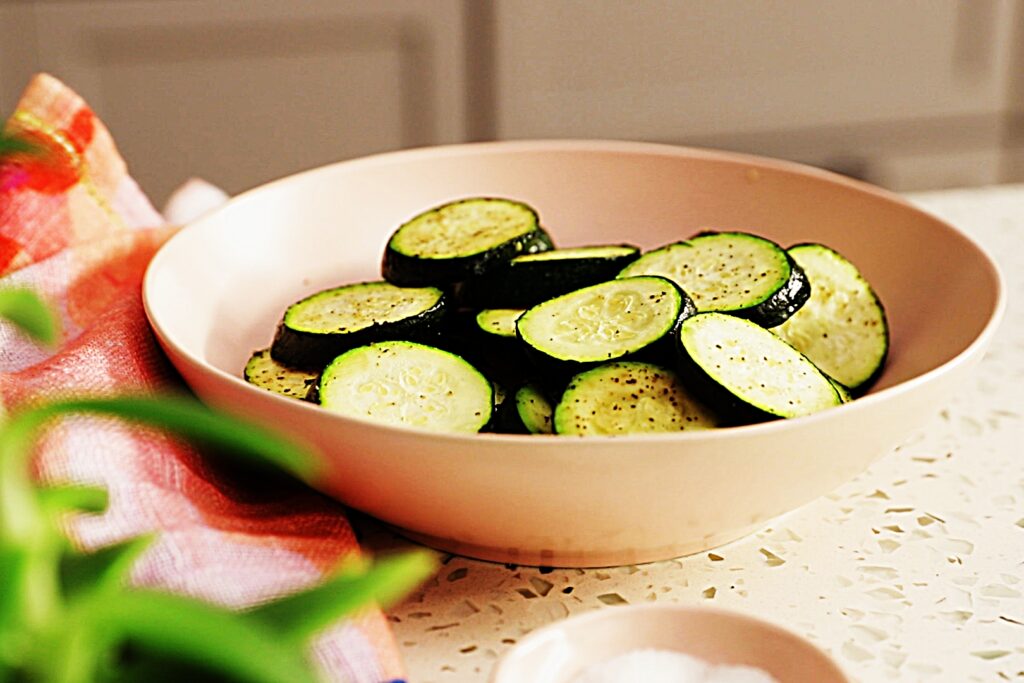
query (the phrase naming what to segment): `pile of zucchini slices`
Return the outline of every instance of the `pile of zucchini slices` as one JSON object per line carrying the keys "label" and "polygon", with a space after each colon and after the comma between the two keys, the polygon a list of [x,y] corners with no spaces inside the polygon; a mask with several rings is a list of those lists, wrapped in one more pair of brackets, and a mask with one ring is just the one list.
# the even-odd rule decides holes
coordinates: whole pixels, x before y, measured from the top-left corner
{"label": "pile of zucchini slices", "polygon": [[427,210],[400,226],[390,237],[383,258],[381,281],[348,284],[316,293],[287,307],[270,348],[254,352],[244,370],[246,381],[283,395],[311,401],[345,415],[435,431],[591,435],[614,435],[703,429],[805,415],[840,404],[865,391],[879,375],[888,351],[888,328],[883,306],[856,267],[836,251],[817,243],[786,248],[747,232],[707,232],[646,252],[627,244],[556,249],[531,206],[502,198],[468,198]]}

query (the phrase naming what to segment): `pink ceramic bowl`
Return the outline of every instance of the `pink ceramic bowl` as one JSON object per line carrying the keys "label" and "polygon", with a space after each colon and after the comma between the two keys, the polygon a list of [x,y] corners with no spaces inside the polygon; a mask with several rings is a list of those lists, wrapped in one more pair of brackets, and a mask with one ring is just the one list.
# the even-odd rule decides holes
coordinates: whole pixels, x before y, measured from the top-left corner
{"label": "pink ceramic bowl", "polygon": [[715,665],[755,667],[770,675],[780,683],[848,683],[848,679],[828,656],[804,638],[773,624],[734,612],[704,607],[665,606],[648,605],[606,608],[556,622],[531,633],[507,653],[492,672],[491,683],[570,683],[588,668],[635,650],[655,650],[682,653]]}
{"label": "pink ceramic bowl", "polygon": [[[544,565],[591,566],[644,562],[695,552],[727,542],[827,492],[863,470],[938,410],[982,356],[1004,307],[1003,287],[994,263],[975,243],[951,226],[874,187],[796,164],[718,152],[625,142],[551,141],[478,144],[406,151],[340,163],[293,176],[246,193],[181,231],[154,257],[144,283],[145,306],[158,339],[186,381],[206,402],[277,427],[312,445],[323,461],[315,486],[433,546],[479,558]],[[870,394],[850,404],[803,418],[706,432],[610,438],[437,434],[355,420],[247,385],[240,376],[250,352],[268,345],[285,306],[308,293],[345,282],[378,278],[382,249],[390,233],[408,217],[446,200],[473,195],[506,196],[531,203],[560,246],[627,241],[649,248],[690,236],[701,227],[745,229],[787,244],[816,240],[835,248],[857,264],[884,302],[892,329],[889,366]]]}

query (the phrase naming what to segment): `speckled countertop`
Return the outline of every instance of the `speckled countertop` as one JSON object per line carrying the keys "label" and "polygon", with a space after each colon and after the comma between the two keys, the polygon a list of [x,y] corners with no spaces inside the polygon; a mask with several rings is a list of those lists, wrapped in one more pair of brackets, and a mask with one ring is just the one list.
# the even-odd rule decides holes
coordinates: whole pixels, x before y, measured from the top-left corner
{"label": "speckled countertop", "polygon": [[[607,569],[573,570],[513,567],[450,556],[434,580],[389,613],[413,683],[466,683],[486,681],[498,657],[531,630],[566,616],[628,603],[714,604],[772,620],[808,637],[833,656],[855,681],[1024,681],[1024,362],[1024,185],[916,194],[910,199],[977,238],[999,262],[1008,285],[1009,308],[993,345],[973,377],[951,403],[920,430],[858,478],[750,536],[708,552],[664,562]],[[370,547],[402,544],[364,522]]]}

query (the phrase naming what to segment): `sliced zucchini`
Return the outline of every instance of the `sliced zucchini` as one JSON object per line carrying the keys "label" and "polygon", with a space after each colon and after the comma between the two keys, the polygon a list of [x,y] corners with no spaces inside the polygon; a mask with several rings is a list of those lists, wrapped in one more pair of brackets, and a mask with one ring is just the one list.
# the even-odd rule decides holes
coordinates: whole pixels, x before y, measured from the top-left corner
{"label": "sliced zucchini", "polygon": [[614,278],[625,266],[639,257],[640,249],[630,245],[604,245],[552,250],[513,258],[508,265],[462,283],[459,296],[465,305],[489,308],[526,308],[546,300],[580,288]]}
{"label": "sliced zucchini", "polygon": [[849,388],[844,385],[825,373],[826,375],[834,387],[840,398],[841,403],[847,403],[853,400],[853,396]]}
{"label": "sliced zucchini", "polygon": [[315,401],[316,388],[319,372],[302,370],[283,365],[272,358],[269,348],[255,351],[248,361],[244,369],[244,377],[246,381],[259,387],[289,397]]}
{"label": "sliced zucchini", "polygon": [[480,431],[491,419],[494,403],[493,385],[474,367],[459,356],[437,348],[407,341],[384,341],[352,349],[333,360],[323,371],[319,385],[319,401],[325,408],[349,416],[435,431],[472,433]]}
{"label": "sliced zucchini", "polygon": [[517,332],[531,354],[540,364],[574,374],[587,367],[631,355],[663,342],[668,343],[680,320],[693,312],[693,303],[673,282],[661,277],[644,276],[613,280],[577,290],[544,302],[527,310],[517,321]]}
{"label": "sliced zucchini", "polygon": [[[438,340],[430,344],[461,356],[494,382],[513,388],[520,385],[530,366],[522,344],[515,335],[514,317],[510,320],[505,319],[505,314],[495,310],[484,315],[477,311],[461,310],[450,315],[444,324],[444,330]],[[512,337],[507,335],[510,324]],[[503,328],[507,334],[499,334]]]}
{"label": "sliced zucchini", "polygon": [[485,309],[477,313],[475,320],[479,329],[487,334],[499,337],[516,339],[516,320],[525,311],[521,309]]}
{"label": "sliced zucchini", "polygon": [[[481,428],[480,432],[491,433],[509,433],[505,427],[506,421],[506,416],[509,411],[511,405],[514,401],[505,385],[492,379],[493,401],[493,408],[491,420]],[[473,365],[479,369],[481,368],[475,364]]]}
{"label": "sliced zucchini", "polygon": [[491,378],[513,387],[518,386],[523,380],[524,373],[529,372],[530,364],[526,352],[516,333],[516,320],[524,311],[517,309],[487,309],[478,313],[475,318],[476,328],[472,357],[481,359],[479,367]]}
{"label": "sliced zucchini", "polygon": [[446,298],[442,290],[433,287],[403,288],[383,281],[347,285],[322,291],[305,298],[288,307],[278,328],[270,350],[275,360],[296,367],[320,369],[335,357],[352,348],[376,341],[410,339],[426,340],[437,331],[447,309]]}
{"label": "sliced zucchini", "polygon": [[801,244],[790,248],[788,252],[806,273],[812,287],[810,300],[787,321],[773,331],[807,356],[824,371],[856,393],[862,393],[880,374],[888,354],[889,339],[887,319],[881,303],[869,284],[853,264],[832,249],[819,244]]}
{"label": "sliced zucchini", "polygon": [[540,383],[531,381],[520,386],[516,391],[509,395],[503,403],[496,408],[496,416],[494,430],[500,433],[523,434],[553,434],[553,415],[554,405]]}
{"label": "sliced zucchini", "polygon": [[643,275],[659,275],[673,280],[691,297],[699,311],[719,311],[749,319],[765,327],[778,326],[803,305],[810,295],[810,288],[803,272],[783,249],[770,240],[744,232],[704,232],[686,241],[668,245],[645,254],[622,270],[620,277]]}
{"label": "sliced zucchini", "polygon": [[526,432],[533,434],[553,434],[553,415],[554,409],[551,403],[536,384],[527,384],[519,388],[515,395],[515,404],[516,414]]}
{"label": "sliced zucchini", "polygon": [[841,397],[830,379],[805,356],[771,332],[750,321],[722,313],[708,312],[694,315],[683,322],[679,330],[679,345],[682,377],[713,407],[724,415],[735,415],[739,421],[755,421],[774,418],[787,418],[810,414],[842,403]]}
{"label": "sliced zucchini", "polygon": [[524,203],[498,198],[471,198],[448,203],[421,213],[399,227],[391,236],[385,249],[382,267],[383,277],[391,283],[406,286],[441,285],[459,282],[505,264],[516,256],[548,250],[552,247],[549,235],[540,227],[536,212]]}
{"label": "sliced zucchini", "polygon": [[582,373],[573,378],[555,409],[554,426],[556,433],[570,435],[620,435],[650,432],[669,432],[715,428],[718,423],[714,414],[688,391],[672,369],[653,364],[629,361],[608,363]]}

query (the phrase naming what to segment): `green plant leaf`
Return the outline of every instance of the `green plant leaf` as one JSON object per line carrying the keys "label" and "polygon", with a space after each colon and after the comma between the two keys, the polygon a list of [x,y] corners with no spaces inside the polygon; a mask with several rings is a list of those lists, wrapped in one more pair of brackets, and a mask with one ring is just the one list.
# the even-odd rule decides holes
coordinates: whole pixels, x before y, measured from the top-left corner
{"label": "green plant leaf", "polygon": [[21,589],[20,580],[25,573],[27,549],[4,543],[0,540],[0,576],[4,577],[0,589],[0,671],[4,660],[3,651],[4,645],[10,636],[11,632],[18,627],[18,614],[21,601]]}
{"label": "green plant leaf", "polygon": [[19,414],[0,427],[0,543],[23,544],[38,536],[46,526],[47,519],[35,495],[35,490],[29,476],[29,461],[34,431],[44,416],[35,410]]}
{"label": "green plant leaf", "polygon": [[116,598],[93,601],[88,610],[82,610],[80,619],[96,623],[112,642],[129,642],[143,650],[194,663],[204,668],[216,670],[234,680],[255,683],[316,683],[301,649],[283,641],[269,626],[244,614],[236,613],[188,598],[151,591],[130,590],[120,593]]}
{"label": "green plant leaf", "polygon": [[292,642],[300,642],[344,616],[373,602],[385,606],[404,595],[431,574],[437,567],[436,555],[428,551],[414,551],[380,559],[368,568],[361,562],[342,565],[337,574],[312,589],[286,597],[251,610],[252,615],[272,626]]}
{"label": "green plant leaf", "polygon": [[33,291],[26,289],[10,289],[0,291],[0,318],[6,318],[35,340],[47,344],[54,344],[58,338],[59,330],[59,324],[56,316],[48,305]]}
{"label": "green plant leaf", "polygon": [[3,157],[15,154],[36,154],[41,151],[41,147],[23,138],[0,131],[0,161]]}
{"label": "green plant leaf", "polygon": [[183,398],[115,397],[75,399],[54,402],[15,414],[0,429],[0,547],[23,548],[26,552],[17,577],[5,577],[5,584],[19,587],[16,601],[7,606],[15,622],[29,629],[41,629],[62,617],[62,597],[60,591],[60,559],[67,546],[67,541],[41,503],[28,474],[29,455],[36,433],[48,420],[70,413],[88,413],[113,416],[167,430],[221,447],[223,453],[245,455],[241,462],[282,467],[294,473],[309,476],[315,471],[315,461],[310,454],[258,425],[215,413],[196,401]]}
{"label": "green plant leaf", "polygon": [[0,605],[4,620],[12,624],[12,628],[41,628],[55,618],[60,610],[58,567],[59,557],[68,542],[40,504],[29,476],[29,460],[34,431],[45,414],[27,410],[0,427],[0,547],[8,558],[16,558],[16,562],[4,571],[1,591],[6,595]]}
{"label": "green plant leaf", "polygon": [[135,561],[153,541],[155,537],[146,535],[138,537],[87,553],[69,553],[62,558],[61,567],[62,586],[68,599],[73,600],[82,596],[86,599],[103,592],[111,593],[126,586]]}
{"label": "green plant leaf", "polygon": [[92,683],[224,683],[236,680],[209,668],[189,662],[184,662],[168,656],[159,655],[136,648],[128,648],[132,657],[127,661],[122,657],[109,672],[100,671]]}
{"label": "green plant leaf", "polygon": [[[39,676],[53,683],[135,680],[211,680],[312,683],[315,677],[304,655],[307,637],[370,601],[389,603],[428,575],[436,565],[432,555],[424,552],[387,558],[368,568],[365,563],[350,564],[315,589],[241,614],[188,598],[125,587],[131,566],[150,539],[136,539],[86,555],[73,552],[54,521],[68,509],[99,510],[105,503],[105,494],[95,489],[72,487],[34,488],[28,473],[29,454],[36,434],[49,420],[74,412],[122,418],[220,447],[223,452],[246,456],[244,462],[272,465],[309,478],[317,471],[312,455],[258,425],[219,414],[188,398],[121,397],[60,400],[14,415],[0,429],[0,571],[4,578],[0,591],[0,683],[5,683],[12,670],[17,678]],[[127,643],[141,656],[123,663],[117,655]]]}
{"label": "green plant leaf", "polygon": [[63,513],[74,511],[78,511],[98,513],[106,509],[108,502],[108,495],[105,489],[97,487],[73,485],[65,486],[51,486],[37,489],[37,497],[44,510],[53,515],[57,516]]}
{"label": "green plant leaf", "polygon": [[[142,395],[60,400],[47,404],[28,413],[40,413],[44,419],[66,414],[83,413],[111,416],[165,430],[175,435],[222,449],[217,455],[238,456],[239,462],[250,465],[270,466],[281,469],[303,478],[313,477],[320,470],[316,459],[306,450],[258,424],[212,410],[196,400],[182,396],[167,396],[155,397]],[[40,419],[23,413],[14,419]]]}
{"label": "green plant leaf", "polygon": [[[78,619],[79,615],[73,613],[63,621],[55,634],[47,633],[41,639],[48,645],[34,668],[34,676],[49,683],[94,683],[97,672],[112,654],[110,644],[92,623]],[[42,649],[37,642],[37,652]]]}

